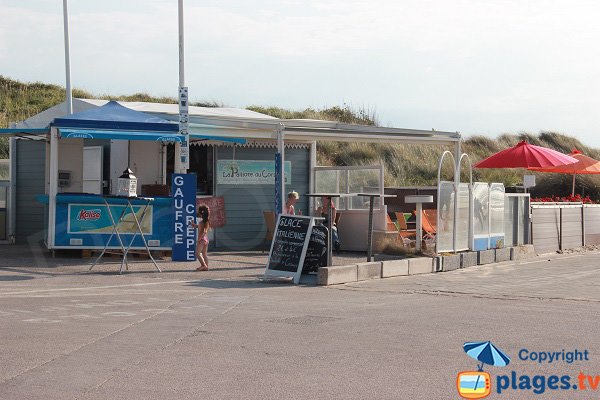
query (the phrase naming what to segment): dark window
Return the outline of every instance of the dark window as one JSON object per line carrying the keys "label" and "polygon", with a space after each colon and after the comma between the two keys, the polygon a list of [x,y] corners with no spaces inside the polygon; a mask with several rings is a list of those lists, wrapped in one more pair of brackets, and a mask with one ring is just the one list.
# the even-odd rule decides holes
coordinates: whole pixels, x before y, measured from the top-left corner
{"label": "dark window", "polygon": [[[213,164],[213,146],[201,146],[190,146],[190,164],[189,173],[197,173],[197,195],[213,195],[213,181],[214,177]],[[167,147],[167,182],[170,186],[171,176],[174,170],[174,145],[170,144]]]}

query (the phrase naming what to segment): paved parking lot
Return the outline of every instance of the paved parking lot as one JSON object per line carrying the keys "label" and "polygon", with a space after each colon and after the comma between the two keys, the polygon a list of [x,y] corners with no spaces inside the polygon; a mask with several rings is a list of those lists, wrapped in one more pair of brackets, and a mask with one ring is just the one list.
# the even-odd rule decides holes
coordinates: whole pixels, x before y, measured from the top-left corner
{"label": "paved parking lot", "polygon": [[[489,367],[491,375],[503,373],[577,375],[581,370],[600,375],[600,339],[597,334],[600,309],[600,265],[597,252],[581,254],[541,257],[514,265],[509,263],[436,274],[376,280],[324,288],[309,285],[293,286],[287,283],[262,281],[261,254],[256,254],[256,263],[221,260],[219,268],[206,274],[191,272],[187,265],[170,265],[163,274],[155,273],[147,262],[138,262],[130,269],[135,272],[119,276],[113,273],[119,264],[109,262],[90,275],[80,260],[50,260],[43,264],[0,261],[0,342],[2,361],[0,368],[0,399],[238,399],[304,399],[327,398],[362,399],[457,399],[455,379],[458,371],[473,369],[477,363],[462,352],[463,342],[491,340],[514,359],[508,369]],[[578,348],[590,350],[590,361],[545,365],[519,360],[517,354],[521,348],[549,351]],[[535,397],[556,399],[599,398],[582,391],[555,391],[535,396],[531,391],[512,390],[489,398],[529,399]]]}

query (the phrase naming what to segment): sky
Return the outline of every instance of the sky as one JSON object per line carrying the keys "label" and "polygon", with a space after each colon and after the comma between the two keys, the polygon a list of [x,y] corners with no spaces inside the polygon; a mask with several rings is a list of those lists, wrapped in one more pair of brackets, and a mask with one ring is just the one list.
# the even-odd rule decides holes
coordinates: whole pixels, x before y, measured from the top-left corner
{"label": "sky", "polygon": [[[406,128],[457,131],[466,136],[480,134],[494,137],[503,133],[553,131],[577,136],[586,144],[600,147],[600,96],[600,25],[597,20],[600,4],[594,1],[512,0],[458,0],[446,1],[416,0],[332,0],[310,1],[280,0],[185,0],[185,71],[192,101],[215,101],[234,108],[255,105],[300,109],[343,105],[375,111],[380,125]],[[72,85],[98,94],[118,95],[139,92],[177,97],[178,82],[177,0],[69,0]],[[62,0],[0,0],[0,74],[17,80],[65,84]]]}

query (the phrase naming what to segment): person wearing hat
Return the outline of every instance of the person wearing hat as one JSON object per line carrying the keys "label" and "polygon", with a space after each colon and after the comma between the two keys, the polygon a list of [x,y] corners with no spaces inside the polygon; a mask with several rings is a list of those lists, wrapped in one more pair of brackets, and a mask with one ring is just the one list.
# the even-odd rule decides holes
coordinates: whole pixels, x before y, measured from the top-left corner
{"label": "person wearing hat", "polygon": [[284,210],[284,214],[289,215],[294,215],[296,214],[295,209],[295,205],[299,199],[299,195],[297,191],[293,191],[289,193],[288,192],[287,200],[285,204]]}

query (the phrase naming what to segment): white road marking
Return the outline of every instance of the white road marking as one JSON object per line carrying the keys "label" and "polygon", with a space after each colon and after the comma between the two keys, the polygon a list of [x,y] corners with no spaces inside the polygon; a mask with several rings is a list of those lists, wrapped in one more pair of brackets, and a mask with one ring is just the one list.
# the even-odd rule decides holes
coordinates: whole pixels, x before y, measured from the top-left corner
{"label": "white road marking", "polygon": [[23,320],[23,322],[42,323],[60,323],[64,321],[60,320],[55,320],[44,318],[33,318],[35,319],[31,319]]}
{"label": "white road marking", "polygon": [[134,287],[149,286],[171,284],[188,283],[199,282],[196,278],[195,280],[191,280],[171,281],[163,282],[141,283],[137,284],[117,285],[103,286],[87,287],[65,288],[46,289],[40,290],[21,291],[17,292],[0,293],[0,297],[4,296],[37,293],[42,293],[64,291],[78,291],[91,290],[110,289],[119,288]]}
{"label": "white road marking", "polygon": [[125,312],[108,312],[101,315],[106,316],[112,316],[119,317],[132,316],[136,316],[136,314],[135,313]]}

